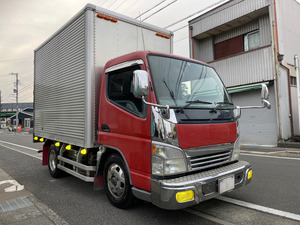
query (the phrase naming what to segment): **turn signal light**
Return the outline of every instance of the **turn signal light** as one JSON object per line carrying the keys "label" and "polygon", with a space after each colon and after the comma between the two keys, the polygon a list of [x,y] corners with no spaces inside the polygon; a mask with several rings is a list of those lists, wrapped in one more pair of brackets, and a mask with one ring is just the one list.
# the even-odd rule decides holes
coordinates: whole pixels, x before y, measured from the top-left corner
{"label": "turn signal light", "polygon": [[86,155],[87,153],[87,149],[83,149],[79,152],[83,155]]}
{"label": "turn signal light", "polygon": [[252,177],[252,170],[248,171],[248,179],[249,181]]}
{"label": "turn signal light", "polygon": [[179,192],[176,194],[176,198],[177,202],[181,203],[184,202],[190,201],[194,199],[194,191],[190,190],[189,191]]}

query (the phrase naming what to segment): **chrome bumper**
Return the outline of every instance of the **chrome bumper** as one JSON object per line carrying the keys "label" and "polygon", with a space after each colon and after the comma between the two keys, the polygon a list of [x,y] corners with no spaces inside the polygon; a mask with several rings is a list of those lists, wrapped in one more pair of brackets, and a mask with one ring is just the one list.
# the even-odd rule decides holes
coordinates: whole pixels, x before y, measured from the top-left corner
{"label": "chrome bumper", "polygon": [[[243,161],[239,161],[239,162],[218,168],[198,173],[177,178],[173,179],[168,179],[162,180],[152,179],[151,184],[151,193],[152,203],[157,206],[166,209],[170,209],[174,210],[188,207],[194,205],[198,204],[203,201],[213,198],[220,194],[219,187],[219,181],[227,177],[234,176],[234,187],[232,190],[239,188],[251,182],[251,177],[248,181],[248,172],[252,169],[251,165],[247,162]],[[181,203],[177,202],[176,197],[176,193],[184,191],[188,191],[190,190],[194,191],[194,199]]]}

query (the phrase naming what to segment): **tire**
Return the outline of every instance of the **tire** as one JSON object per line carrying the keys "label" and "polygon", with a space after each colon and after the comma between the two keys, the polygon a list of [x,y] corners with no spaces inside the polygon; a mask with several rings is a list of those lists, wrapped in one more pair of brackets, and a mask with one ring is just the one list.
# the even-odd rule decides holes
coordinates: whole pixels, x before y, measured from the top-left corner
{"label": "tire", "polygon": [[124,162],[122,158],[118,155],[110,155],[106,161],[104,168],[104,188],[107,196],[112,205],[122,209],[128,208],[134,205],[135,201],[135,198],[132,193],[128,172]]}
{"label": "tire", "polygon": [[48,156],[48,167],[50,175],[54,178],[57,178],[61,176],[62,172],[57,166],[58,164],[58,151],[54,144],[52,144],[49,149]]}

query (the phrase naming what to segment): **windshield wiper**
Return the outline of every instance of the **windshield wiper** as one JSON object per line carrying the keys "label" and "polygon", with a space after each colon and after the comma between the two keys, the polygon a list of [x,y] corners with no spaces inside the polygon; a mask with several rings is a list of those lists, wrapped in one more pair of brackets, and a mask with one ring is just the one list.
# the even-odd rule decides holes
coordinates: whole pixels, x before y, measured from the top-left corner
{"label": "windshield wiper", "polygon": [[174,93],[169,87],[166,81],[165,82],[165,78],[163,78],[162,82],[164,83],[168,90],[171,97],[175,104],[176,106],[177,104],[175,98]]}
{"label": "windshield wiper", "polygon": [[203,104],[214,104],[212,102],[208,102],[199,100],[196,100],[192,101],[187,101],[185,102],[189,104],[186,104],[186,105],[182,107],[177,110],[178,113],[181,113],[183,110],[184,109],[188,107],[192,104],[196,103]]}

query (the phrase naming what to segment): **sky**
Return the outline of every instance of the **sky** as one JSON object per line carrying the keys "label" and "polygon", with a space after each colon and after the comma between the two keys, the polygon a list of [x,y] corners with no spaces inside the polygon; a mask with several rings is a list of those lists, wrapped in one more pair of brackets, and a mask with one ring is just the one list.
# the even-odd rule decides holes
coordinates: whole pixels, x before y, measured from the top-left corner
{"label": "sky", "polygon": [[[88,3],[98,6],[135,18],[141,14],[145,22],[174,31],[174,47],[173,54],[189,57],[188,38],[188,21],[196,17],[207,10],[212,5],[222,2],[222,0],[120,0],[8,0],[0,0],[0,81],[1,103],[9,103],[16,102],[16,98],[13,91],[17,76],[8,74],[12,74],[18,73],[19,79],[19,102],[33,102],[33,77],[34,69],[33,64],[34,50],[78,12]],[[195,13],[195,15],[172,26],[168,27],[171,24],[189,16]],[[142,14],[151,8],[151,10],[144,15]],[[175,31],[181,27],[185,28]]]}

